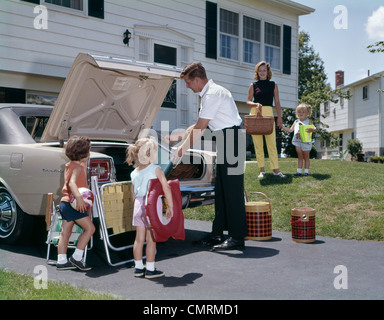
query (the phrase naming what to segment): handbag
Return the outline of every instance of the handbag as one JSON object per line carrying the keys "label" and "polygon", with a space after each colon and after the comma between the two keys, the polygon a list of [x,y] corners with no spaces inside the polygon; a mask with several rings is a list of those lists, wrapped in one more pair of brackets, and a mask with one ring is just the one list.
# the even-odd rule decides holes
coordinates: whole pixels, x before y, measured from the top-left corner
{"label": "handbag", "polygon": [[268,135],[272,133],[273,132],[274,122],[274,117],[270,116],[262,116],[260,112],[256,115],[245,115],[244,118],[244,127],[248,135]]}

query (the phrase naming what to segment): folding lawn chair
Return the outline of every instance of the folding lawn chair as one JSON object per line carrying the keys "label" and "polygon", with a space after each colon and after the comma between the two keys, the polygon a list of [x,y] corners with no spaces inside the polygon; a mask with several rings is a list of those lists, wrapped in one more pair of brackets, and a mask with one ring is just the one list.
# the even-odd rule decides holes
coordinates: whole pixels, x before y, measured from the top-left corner
{"label": "folding lawn chair", "polygon": [[123,244],[117,244],[118,241],[112,241],[120,235],[134,230],[136,229],[132,226],[133,212],[133,207],[134,203],[131,191],[131,182],[127,181],[123,182],[108,183],[103,185],[98,188],[97,177],[92,177],[91,181],[92,189],[94,193],[95,203],[100,223],[100,231],[101,239],[103,240],[107,258],[109,265],[116,266],[135,261],[133,258],[123,259],[117,262],[112,261],[110,250],[119,252],[128,249],[133,248],[133,241],[129,241],[128,245],[124,239]]}
{"label": "folding lawn chair", "polygon": [[[50,250],[52,245],[57,247],[60,238],[62,227],[62,218],[59,210],[59,206],[55,206],[52,193],[48,193],[47,197],[46,220],[47,228],[49,228],[46,242],[47,246],[47,253],[46,260],[47,264],[56,264],[58,261],[48,259],[50,258]],[[79,236],[83,233],[83,229],[75,223],[73,227],[71,236],[70,236],[68,244],[68,248],[75,249],[78,241]],[[91,244],[84,253],[84,263],[86,260],[87,251],[92,247],[92,238],[91,240]]]}

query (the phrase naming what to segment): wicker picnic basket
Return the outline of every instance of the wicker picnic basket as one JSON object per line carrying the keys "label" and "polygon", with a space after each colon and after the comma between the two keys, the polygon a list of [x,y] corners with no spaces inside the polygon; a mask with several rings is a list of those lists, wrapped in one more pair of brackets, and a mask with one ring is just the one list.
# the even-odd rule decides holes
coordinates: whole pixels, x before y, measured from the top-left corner
{"label": "wicker picnic basket", "polygon": [[244,118],[244,127],[246,131],[247,134],[252,135],[268,135],[272,133],[273,132],[274,122],[274,117],[270,116],[262,116],[259,114],[255,115],[245,115]]}

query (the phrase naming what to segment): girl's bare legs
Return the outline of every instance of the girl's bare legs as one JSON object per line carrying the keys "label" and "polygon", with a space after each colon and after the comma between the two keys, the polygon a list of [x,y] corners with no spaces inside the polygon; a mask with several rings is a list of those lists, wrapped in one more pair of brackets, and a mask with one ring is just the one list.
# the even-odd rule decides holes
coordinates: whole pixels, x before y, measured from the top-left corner
{"label": "girl's bare legs", "polygon": [[310,167],[310,151],[303,151],[304,165],[305,169],[309,169]]}
{"label": "girl's bare legs", "polygon": [[143,249],[145,241],[146,235],[146,227],[142,226],[137,226],[136,229],[136,235],[133,248],[134,260],[138,261],[141,260],[142,260],[143,254]]}
{"label": "girl's bare legs", "polygon": [[147,243],[146,248],[146,261],[149,262],[153,262],[155,261],[156,249],[156,243],[153,237],[152,231],[149,229],[147,229],[146,232],[146,239]]}
{"label": "girl's bare legs", "polygon": [[296,149],[298,156],[297,176],[300,176],[302,173],[302,169],[303,163],[304,161],[304,175],[307,176],[309,171],[310,163],[310,158],[309,160],[310,155],[310,151],[302,151],[302,149],[298,147],[296,147]]}
{"label": "girl's bare legs", "polygon": [[70,236],[72,232],[72,229],[74,225],[74,221],[71,221],[69,222],[65,220],[62,220],[62,229],[58,245],[58,254],[66,254],[67,252],[68,243]]}
{"label": "girl's bare legs", "polygon": [[151,229],[147,229],[146,238],[147,243],[146,252],[146,267],[145,278],[150,279],[152,279],[164,276],[164,272],[157,270],[156,271],[155,264],[156,246],[156,242],[153,236]]}
{"label": "girl's bare legs", "polygon": [[297,167],[298,169],[302,169],[304,156],[303,153],[302,149],[298,147],[296,147],[296,151],[298,156],[298,163]]}
{"label": "girl's bare legs", "polygon": [[76,219],[76,224],[78,224],[83,230],[83,232],[78,239],[78,242],[76,247],[81,250],[85,250],[86,247],[91,238],[95,231],[95,227],[90,217],[88,216],[81,219],[77,220]]}

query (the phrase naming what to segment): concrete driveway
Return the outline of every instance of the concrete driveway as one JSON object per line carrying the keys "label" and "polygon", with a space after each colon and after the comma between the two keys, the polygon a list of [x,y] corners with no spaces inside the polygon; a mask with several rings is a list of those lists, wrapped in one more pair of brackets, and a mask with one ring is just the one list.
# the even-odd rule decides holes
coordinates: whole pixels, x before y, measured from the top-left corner
{"label": "concrete driveway", "polygon": [[93,267],[91,271],[84,273],[72,270],[64,271],[57,271],[55,266],[45,265],[46,247],[41,245],[29,246],[12,246],[0,245],[0,268],[33,275],[36,266],[46,266],[49,279],[68,282],[74,285],[98,291],[111,293],[126,299],[149,300],[234,300],[281,299],[309,300],[316,299],[384,299],[384,243],[380,242],[345,240],[316,236],[316,242],[309,244],[292,242],[291,234],[274,231],[272,239],[267,241],[246,241],[246,247],[244,251],[211,252],[206,248],[195,245],[192,242],[201,238],[211,229],[211,222],[185,220],[186,241],[172,240],[158,244],[156,267],[166,273],[165,277],[153,280],[133,278],[133,264],[114,267],[107,265],[104,251],[99,242],[88,254],[87,263]]}

